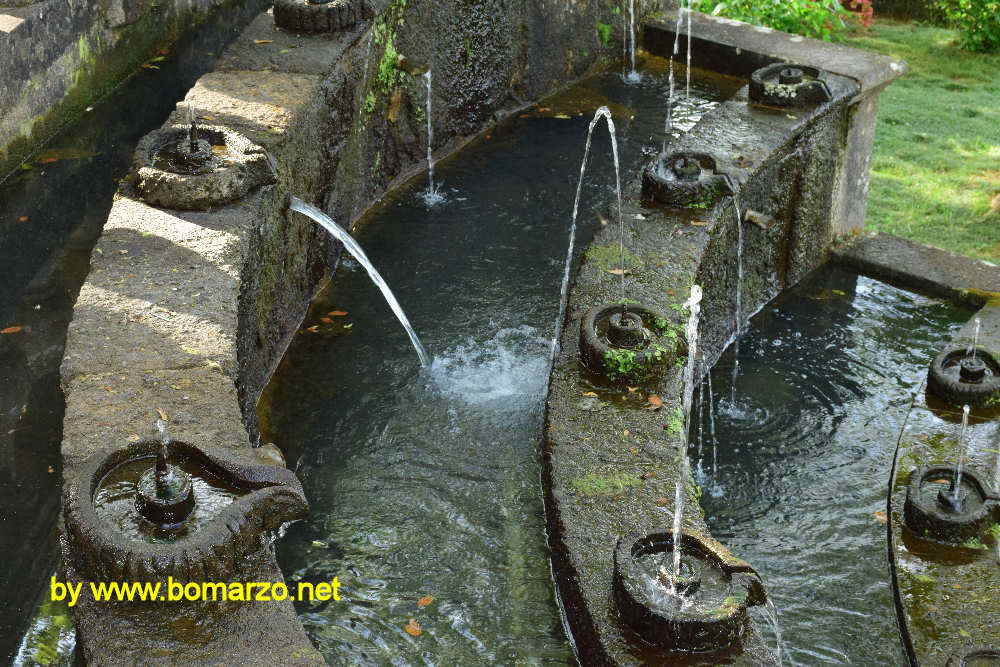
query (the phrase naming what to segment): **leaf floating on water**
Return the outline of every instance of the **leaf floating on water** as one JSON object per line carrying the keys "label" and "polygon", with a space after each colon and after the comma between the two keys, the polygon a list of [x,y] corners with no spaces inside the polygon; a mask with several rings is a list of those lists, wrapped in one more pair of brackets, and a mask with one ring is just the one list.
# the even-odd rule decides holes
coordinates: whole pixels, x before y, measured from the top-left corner
{"label": "leaf floating on water", "polygon": [[269,44],[273,43],[273,40],[254,40],[254,44],[259,45]]}
{"label": "leaf floating on water", "polygon": [[591,391],[587,392],[583,392],[582,395],[585,396],[593,397],[597,397],[599,395],[595,392]]}
{"label": "leaf floating on water", "polygon": [[883,511],[875,511],[873,514],[874,518],[882,524],[887,524],[887,514]]}
{"label": "leaf floating on water", "polygon": [[46,150],[37,156],[36,161],[41,164],[49,164],[64,160],[81,159],[97,156],[97,152],[76,148],[57,148]]}
{"label": "leaf floating on water", "polygon": [[26,216],[21,216],[17,218],[17,222],[19,223],[23,223],[28,221],[30,217]]}
{"label": "leaf floating on water", "polygon": [[315,333],[318,331],[318,325],[312,325],[314,326],[307,327],[306,330],[310,332]]}
{"label": "leaf floating on water", "polygon": [[318,540],[314,540],[311,542],[311,546],[317,548],[326,548],[328,545],[324,542]]}
{"label": "leaf floating on water", "polygon": [[19,325],[14,325],[16,326],[11,326],[0,330],[0,334],[12,334],[20,332],[23,330],[23,327]]}
{"label": "leaf floating on water", "polygon": [[328,311],[327,315],[333,317],[345,316],[348,314],[347,311],[338,310]]}
{"label": "leaf floating on water", "polygon": [[555,113],[554,118],[561,119],[568,119],[572,118],[568,115],[559,113],[561,114],[556,114]]}
{"label": "leaf floating on water", "polygon": [[846,296],[846,294],[844,291],[836,289],[832,289],[834,290],[831,290],[834,295],[841,296]]}
{"label": "leaf floating on water", "polygon": [[433,597],[429,595],[423,597],[417,602],[417,606],[422,608],[428,606],[433,601]]}
{"label": "leaf floating on water", "polygon": [[420,636],[423,632],[419,624],[415,620],[411,618],[408,623],[404,626],[404,630],[410,635],[414,637]]}
{"label": "leaf floating on water", "polygon": [[50,473],[50,474],[55,472],[55,471],[54,467],[50,465],[47,469],[47,472]]}
{"label": "leaf floating on water", "polygon": [[333,322],[332,318],[327,317],[324,317],[320,318],[320,321],[326,324],[332,324]]}

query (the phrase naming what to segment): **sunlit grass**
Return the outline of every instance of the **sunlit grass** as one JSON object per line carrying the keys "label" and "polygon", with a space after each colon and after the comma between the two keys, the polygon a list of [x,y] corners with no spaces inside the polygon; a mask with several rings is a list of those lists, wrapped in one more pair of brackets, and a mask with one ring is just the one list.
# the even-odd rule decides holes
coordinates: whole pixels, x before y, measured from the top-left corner
{"label": "sunlit grass", "polygon": [[881,96],[875,148],[871,165],[872,179],[867,220],[867,227],[987,260],[1000,261],[1000,211],[991,210],[991,202],[1000,192],[1000,55],[975,54],[959,50],[955,31],[916,24],[879,21],[868,31],[848,39],[850,45],[907,60],[911,72],[891,85]]}

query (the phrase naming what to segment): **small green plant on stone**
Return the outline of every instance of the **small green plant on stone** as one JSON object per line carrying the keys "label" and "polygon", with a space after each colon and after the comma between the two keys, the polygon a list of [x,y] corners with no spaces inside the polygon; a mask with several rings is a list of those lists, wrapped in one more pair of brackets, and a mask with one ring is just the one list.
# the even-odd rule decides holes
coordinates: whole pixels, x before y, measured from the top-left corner
{"label": "small green plant on stone", "polygon": [[629,487],[640,484],[641,480],[637,477],[623,473],[614,473],[602,476],[595,473],[591,473],[570,481],[571,488],[579,494],[589,496],[607,496],[620,494]]}
{"label": "small green plant on stone", "polygon": [[679,406],[671,415],[670,419],[667,424],[667,432],[674,435],[680,435],[683,431],[683,416],[681,408]]}
{"label": "small green plant on stone", "polygon": [[640,367],[636,359],[636,353],[634,350],[618,349],[610,349],[604,352],[605,367],[609,378],[613,379],[630,375]]}
{"label": "small green plant on stone", "polygon": [[718,608],[713,611],[713,615],[717,617],[722,617],[729,616],[738,606],[740,602],[739,598],[735,596],[727,596],[723,601],[719,608]]}
{"label": "small green plant on stone", "polygon": [[978,550],[984,550],[988,547],[977,537],[973,537],[966,541],[961,546],[967,549]]}
{"label": "small green plant on stone", "polygon": [[600,39],[603,45],[608,46],[610,43],[612,32],[612,26],[608,24],[600,22],[597,22],[597,31]]}
{"label": "small green plant on stone", "polygon": [[1000,542],[1000,524],[995,523],[990,526],[988,530],[990,534],[995,541]]}

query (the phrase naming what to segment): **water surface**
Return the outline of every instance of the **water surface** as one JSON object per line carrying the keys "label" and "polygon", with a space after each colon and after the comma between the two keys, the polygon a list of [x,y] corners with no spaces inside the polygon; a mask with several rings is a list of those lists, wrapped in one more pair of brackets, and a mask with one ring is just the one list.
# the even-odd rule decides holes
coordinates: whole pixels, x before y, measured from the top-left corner
{"label": "water surface", "polygon": [[[293,462],[312,505],[310,520],[291,527],[278,549],[283,570],[291,579],[321,581],[340,576],[347,601],[298,608],[305,627],[331,664],[567,664],[573,661],[555,598],[546,546],[538,454],[550,353],[574,194],[589,121],[598,107],[607,104],[616,116],[625,182],[662,142],[665,79],[662,69],[629,86],[614,73],[598,77],[507,122],[434,171],[446,201],[429,209],[421,195],[423,178],[388,200],[368,221],[357,238],[395,293],[434,360],[422,373],[405,334],[377,291],[357,264],[346,260],[290,350],[272,390],[272,431]],[[581,214],[581,244],[600,222],[597,212],[613,200],[609,137],[602,126],[595,136]],[[689,123],[732,90],[702,81],[695,88],[700,100],[686,111]]]}
{"label": "water surface", "polygon": [[787,664],[904,665],[893,607],[886,560],[884,516],[892,455],[914,393],[920,390],[930,361],[971,314],[967,310],[912,294],[835,267],[825,266],[763,309],[752,320],[740,346],[740,374],[736,384],[736,406],[730,399],[732,360],[725,356],[712,372],[717,450],[713,445],[705,400],[690,452],[704,490],[702,502],[712,533],[760,571],[779,611]]}

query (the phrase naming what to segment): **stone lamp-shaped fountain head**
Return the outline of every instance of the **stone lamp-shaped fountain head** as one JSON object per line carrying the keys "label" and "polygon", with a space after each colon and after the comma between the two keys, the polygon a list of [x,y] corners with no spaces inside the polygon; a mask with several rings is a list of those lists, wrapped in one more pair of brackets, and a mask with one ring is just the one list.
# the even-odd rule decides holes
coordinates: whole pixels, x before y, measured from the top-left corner
{"label": "stone lamp-shaped fountain head", "polygon": [[162,529],[178,528],[191,513],[196,505],[190,476],[182,470],[170,464],[170,439],[167,433],[165,423],[158,419],[157,425],[161,438],[161,443],[154,466],[141,477],[137,485],[136,502],[136,509],[143,518]]}
{"label": "stone lamp-shaped fountain head", "polygon": [[736,182],[727,174],[719,170],[716,158],[705,153],[684,151],[661,154],[642,171],[642,200],[645,206],[664,206],[674,208],[709,208],[722,197],[736,193]]}
{"label": "stone lamp-shaped fountain head", "polygon": [[179,133],[173,141],[169,141],[158,149],[154,158],[154,163],[156,167],[171,173],[186,175],[193,175],[210,173],[218,166],[211,143],[203,138],[203,133],[198,125],[193,108],[189,106],[187,111],[188,115],[188,121],[186,131]]}
{"label": "stone lamp-shaped fountain head", "polygon": [[832,99],[833,95],[824,78],[824,73],[816,68],[801,65],[785,63],[776,63],[756,70],[752,73],[749,86],[749,100],[751,104],[775,107],[809,108],[828,102]]}

